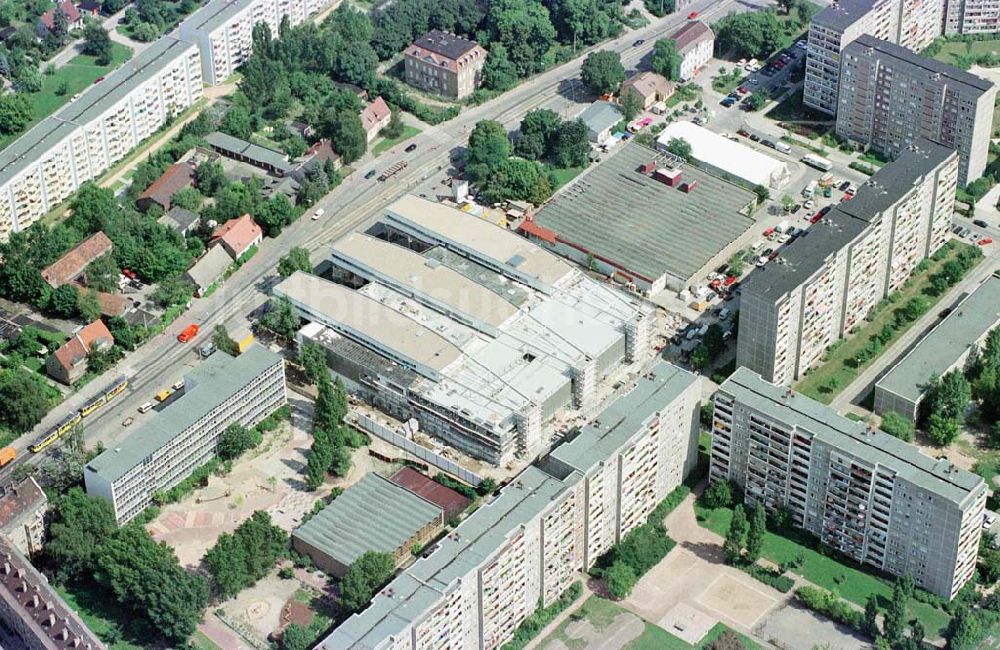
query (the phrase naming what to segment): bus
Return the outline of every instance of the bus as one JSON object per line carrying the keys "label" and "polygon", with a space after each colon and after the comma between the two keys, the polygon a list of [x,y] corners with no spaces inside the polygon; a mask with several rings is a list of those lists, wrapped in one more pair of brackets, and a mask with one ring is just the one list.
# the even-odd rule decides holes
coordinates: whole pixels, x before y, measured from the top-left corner
{"label": "bus", "polygon": [[815,154],[808,154],[801,159],[803,163],[825,172],[830,170],[833,166],[832,162],[822,157]]}
{"label": "bus", "polygon": [[29,448],[33,453],[37,453],[55,442],[61,437],[70,431],[83,420],[80,410],[68,416],[44,435],[39,437]]}

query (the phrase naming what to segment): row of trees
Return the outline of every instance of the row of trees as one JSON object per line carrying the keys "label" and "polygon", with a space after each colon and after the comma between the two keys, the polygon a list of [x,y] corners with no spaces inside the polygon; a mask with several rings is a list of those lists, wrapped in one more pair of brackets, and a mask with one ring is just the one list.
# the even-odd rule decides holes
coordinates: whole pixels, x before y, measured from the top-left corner
{"label": "row of trees", "polygon": [[288,533],[273,524],[270,515],[264,511],[256,511],[233,532],[220,535],[215,544],[204,556],[203,563],[211,575],[217,591],[223,598],[230,598],[267,575],[278,560],[287,554],[289,543]]}
{"label": "row of trees", "polygon": [[64,583],[82,581],[105,590],[121,609],[148,621],[171,644],[182,645],[192,635],[208,602],[209,588],[206,578],[181,567],[172,549],[165,544],[156,542],[140,524],[134,523],[118,528],[110,504],[106,500],[88,497],[80,488],[74,488],[54,501],[53,521],[49,528],[49,539],[44,550],[46,562],[53,568],[57,582]]}

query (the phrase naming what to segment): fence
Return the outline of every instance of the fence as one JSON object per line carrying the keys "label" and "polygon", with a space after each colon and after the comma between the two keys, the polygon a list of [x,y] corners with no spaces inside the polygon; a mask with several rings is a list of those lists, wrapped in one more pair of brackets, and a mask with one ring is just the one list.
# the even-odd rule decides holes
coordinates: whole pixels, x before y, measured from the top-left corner
{"label": "fence", "polygon": [[395,432],[364,414],[352,413],[354,424],[362,430],[380,439],[401,449],[422,461],[452,475],[477,488],[483,478],[421,445]]}

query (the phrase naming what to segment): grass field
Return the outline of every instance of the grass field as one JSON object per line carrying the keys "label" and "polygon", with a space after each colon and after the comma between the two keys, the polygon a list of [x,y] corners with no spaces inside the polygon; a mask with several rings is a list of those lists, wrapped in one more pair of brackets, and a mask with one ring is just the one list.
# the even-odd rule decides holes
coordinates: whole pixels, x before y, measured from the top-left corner
{"label": "grass field", "polygon": [[[863,607],[868,597],[873,594],[879,598],[881,606],[885,607],[891,598],[893,587],[889,581],[844,564],[792,539],[768,532],[764,538],[763,557],[777,564],[786,563],[801,559],[803,563],[794,572],[807,580],[831,591],[836,591],[841,597]],[[941,634],[950,619],[948,614],[928,604],[911,599],[908,608],[908,617],[918,617],[931,637]],[[732,510],[725,508],[708,510],[695,506],[700,525],[722,536],[728,531]]]}
{"label": "grass field", "polygon": [[967,54],[976,55],[995,53],[1000,53],[1000,39],[990,40],[963,42],[959,41],[951,42],[944,42],[940,50],[933,58],[939,61],[952,65],[956,64],[956,58]]}
{"label": "grass field", "polygon": [[[57,592],[95,634],[107,643],[110,650],[140,650],[158,645],[158,641],[154,632],[144,619],[136,618],[129,613],[118,608],[110,595],[100,593],[92,586],[81,583],[76,583],[67,587],[55,585]],[[213,648],[213,644],[204,648]]]}
{"label": "grass field", "polygon": [[415,136],[421,132],[421,129],[405,124],[403,132],[398,138],[384,138],[375,144],[371,151],[373,156],[377,156],[385,151],[390,149],[398,144]]}
{"label": "grass field", "polygon": [[[108,66],[98,66],[94,57],[87,55],[80,55],[72,59],[64,66],[58,69],[51,75],[42,75],[43,85],[41,91],[30,96],[32,104],[32,118],[25,130],[26,131],[70,101],[75,94],[84,91],[98,78],[109,73],[131,57],[132,49],[117,43],[113,43],[113,59]],[[0,136],[0,149],[4,148],[21,134]],[[67,91],[60,96],[57,92],[65,81]]]}
{"label": "grass field", "polygon": [[556,191],[564,186],[578,176],[587,167],[557,168],[546,164],[546,170],[551,173],[554,178],[555,182],[553,190]]}
{"label": "grass field", "polygon": [[[884,308],[870,321],[863,322],[863,327],[828,354],[824,363],[811,371],[794,389],[827,405],[868,366],[879,357],[874,357],[857,367],[851,362],[868,343],[869,338],[894,321],[894,308],[903,305],[912,298],[923,295],[929,303],[929,312],[933,310],[944,294],[937,296],[926,295],[925,290],[929,285],[931,276],[938,272],[945,263],[955,258],[961,249],[972,245],[956,242],[949,254],[939,261],[931,261],[930,265],[922,274],[916,275],[896,293],[898,298],[893,305]],[[889,349],[893,343],[917,321],[904,324],[894,331],[892,340],[883,345],[882,353]]]}
{"label": "grass field", "polygon": [[196,631],[195,635],[190,639],[190,646],[195,650],[220,650],[219,646],[200,631]]}
{"label": "grass field", "polygon": [[[549,642],[558,640],[570,650],[582,650],[588,646],[585,640],[568,636],[566,631],[571,622],[586,619],[598,633],[603,632],[609,628],[619,614],[629,612],[624,608],[615,602],[596,596],[590,596],[581,607],[559,625],[556,630],[540,643],[538,647],[545,648]],[[624,650],[680,650],[705,649],[729,628],[721,623],[716,624],[695,647],[648,621],[643,621],[645,627],[642,634],[624,646]],[[747,637],[737,634],[747,650],[756,650],[760,647]]]}

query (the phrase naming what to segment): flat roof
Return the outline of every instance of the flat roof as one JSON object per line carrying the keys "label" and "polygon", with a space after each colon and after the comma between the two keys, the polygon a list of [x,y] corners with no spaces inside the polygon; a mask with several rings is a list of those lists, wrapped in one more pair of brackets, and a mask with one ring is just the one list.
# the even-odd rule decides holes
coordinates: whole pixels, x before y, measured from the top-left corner
{"label": "flat roof", "polygon": [[950,65],[931,58],[922,56],[903,47],[867,34],[863,34],[847,46],[845,50],[856,50],[860,48],[872,48],[884,54],[903,61],[912,66],[923,69],[929,75],[942,75],[954,81],[968,86],[983,93],[990,90],[995,86],[992,82]]}
{"label": "flat roof", "polygon": [[664,146],[673,138],[682,138],[690,144],[693,157],[705,163],[755,185],[771,187],[775,175],[784,176],[788,174],[787,166],[781,161],[738,142],[729,139],[688,121],[678,121],[668,124],[657,140],[659,145]]}
{"label": "flat roof", "polygon": [[463,522],[450,534],[435,544],[433,552],[420,559],[375,596],[367,608],[353,615],[339,626],[317,646],[322,650],[343,650],[347,648],[369,650],[379,647],[391,636],[399,634],[436,604],[456,581],[479,569],[507,540],[511,533],[537,516],[567,489],[568,484],[531,465],[518,475],[515,480],[501,491],[500,496],[480,508]]}
{"label": "flat roof", "polygon": [[71,101],[51,116],[47,117],[0,152],[0,186],[6,183],[43,156],[78,128],[92,122],[138,87],[153,77],[177,59],[186,50],[193,47],[192,43],[168,35],[156,40],[140,53],[106,76],[104,80],[88,87],[76,101]]}
{"label": "flat roof", "polygon": [[405,195],[386,208],[386,212],[393,218],[407,223],[428,234],[435,234],[443,241],[456,248],[478,254],[514,272],[535,278],[548,285],[554,285],[573,271],[572,267],[556,256],[521,237],[507,230],[448,206],[411,195]]}
{"label": "flat roof", "polygon": [[872,10],[875,3],[871,0],[840,0],[825,8],[812,18],[811,23],[833,30],[842,31],[859,20]]}
{"label": "flat roof", "polygon": [[666,167],[664,155],[633,141],[567,186],[535,214],[535,222],[556,232],[560,240],[573,243],[652,281],[666,274],[686,281],[730,243],[737,239],[754,224],[754,219],[738,212],[754,200],[754,194],[692,165],[681,166],[682,181],[698,181],[692,193],[685,193],[639,172],[638,167],[656,160]]}
{"label": "flat roof", "polygon": [[553,457],[585,474],[595,463],[595,459],[608,458],[638,432],[649,417],[662,410],[699,379],[697,376],[668,362],[659,362],[648,372],[639,378],[633,387],[609,405],[571,441],[558,447],[551,453]]}
{"label": "flat roof", "polygon": [[387,349],[394,351],[418,364],[439,372],[462,356],[462,351],[439,334],[362,293],[313,275],[298,271],[277,285],[274,290],[277,295],[283,295],[344,326],[360,337],[373,340]]}
{"label": "flat roof", "polygon": [[184,20],[181,24],[181,28],[199,31],[210,32],[223,24],[238,13],[254,4],[258,0],[212,0],[203,7]]}
{"label": "flat roof", "polygon": [[853,199],[839,204],[817,223],[805,228],[805,233],[783,248],[778,258],[764,266],[754,269],[744,283],[744,294],[751,292],[756,295],[780,297],[804,283],[823,266],[826,260],[860,235],[871,222],[913,190],[915,184],[953,156],[955,151],[921,138],[913,149],[905,151],[895,160],[885,165],[860,186]]}
{"label": "flat roof", "polygon": [[295,531],[293,537],[302,540],[347,567],[367,551],[394,553],[427,525],[442,518],[443,509],[408,489],[374,473],[368,473]]}
{"label": "flat roof", "polygon": [[923,454],[915,446],[878,430],[869,431],[867,423],[854,421],[840,415],[834,409],[784,387],[771,384],[746,367],[739,367],[719,389],[733,395],[737,400],[771,416],[787,425],[809,432],[816,438],[861,460],[887,468],[905,480],[960,506],[971,492],[984,486],[984,480],[975,474],[953,466],[946,460],[940,461]]}
{"label": "flat roof", "polygon": [[970,347],[1000,323],[1000,277],[995,274],[987,279],[969,294],[942,320],[928,333],[876,383],[876,387],[917,403],[924,394],[926,385],[932,376],[941,374],[951,368]]}
{"label": "flat roof", "polygon": [[333,243],[332,250],[338,255],[379,276],[383,276],[393,281],[494,327],[498,327],[517,313],[517,307],[500,295],[432,258],[427,258],[409,249],[360,233],[352,233]]}
{"label": "flat roof", "polygon": [[185,393],[160,411],[149,414],[150,419],[113,448],[107,450],[89,462],[86,467],[109,482],[116,480],[207,414],[221,403],[240,391],[271,366],[283,362],[283,358],[260,345],[252,345],[237,357],[233,358],[224,353],[215,354],[202,361],[185,375]]}

